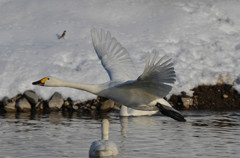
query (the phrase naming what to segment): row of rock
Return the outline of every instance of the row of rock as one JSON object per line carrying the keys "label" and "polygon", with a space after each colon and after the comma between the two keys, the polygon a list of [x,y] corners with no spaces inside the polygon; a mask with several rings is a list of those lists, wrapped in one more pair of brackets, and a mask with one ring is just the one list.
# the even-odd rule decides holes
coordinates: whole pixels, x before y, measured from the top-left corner
{"label": "row of rock", "polygon": [[179,95],[172,95],[169,100],[169,101],[176,109],[181,110],[191,109],[204,110],[233,110],[240,109],[240,94],[234,89],[232,85],[226,84],[219,84],[215,85],[201,85],[193,89],[192,88],[193,94],[192,96],[188,96],[187,94],[183,92]]}
{"label": "row of rock", "polygon": [[[119,110],[120,105],[117,104],[112,101],[105,98],[99,97],[95,99],[83,102],[70,100],[72,98],[68,98],[64,100],[61,94],[56,91],[49,100],[44,100],[40,98],[34,91],[28,90],[23,93],[16,96],[10,99],[8,97],[4,97],[0,103],[0,112],[15,112],[42,111],[46,111],[67,110],[71,112],[75,111],[82,112],[92,113],[93,112],[107,112],[113,109]],[[225,84],[219,84],[217,85],[202,85],[197,87],[193,89],[193,96],[189,96],[183,92],[179,95],[172,95],[168,101],[175,108],[179,110],[199,109],[221,110],[231,110],[240,109],[240,95],[231,85]]]}
{"label": "row of rock", "polygon": [[8,97],[4,97],[0,103],[0,111],[3,112],[28,112],[33,111],[31,112],[38,111],[53,111],[66,110],[70,111],[87,112],[91,112],[89,113],[101,111],[102,112],[107,112],[113,109],[113,108],[118,109],[120,108],[116,105],[115,105],[113,101],[105,99],[105,98],[98,97],[95,99],[83,102],[78,101],[74,101],[69,98],[68,97],[65,101],[63,98],[61,94],[57,92],[54,93],[49,100],[44,100],[40,98],[39,97],[35,92],[31,90],[26,90],[23,94],[19,94],[16,96],[10,99]]}

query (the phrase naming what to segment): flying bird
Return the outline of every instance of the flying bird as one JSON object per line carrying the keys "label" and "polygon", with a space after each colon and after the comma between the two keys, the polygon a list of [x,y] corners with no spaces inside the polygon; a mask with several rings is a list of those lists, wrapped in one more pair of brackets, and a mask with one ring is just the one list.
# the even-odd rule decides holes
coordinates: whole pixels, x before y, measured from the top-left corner
{"label": "flying bird", "polygon": [[64,31],[60,37],[58,38],[61,39],[61,38],[65,39],[66,31],[65,29]]}
{"label": "flying bird", "polygon": [[45,77],[38,81],[31,83],[34,85],[54,87],[68,87],[77,89],[89,92],[93,94],[107,98],[133,109],[147,111],[154,111],[159,110],[163,114],[172,118],[178,121],[184,122],[186,121],[183,115],[172,107],[164,98],[171,90],[172,88],[171,84],[175,82],[175,77],[176,77],[172,61],[169,59],[166,60],[165,57],[158,59],[159,53],[157,52],[151,57],[150,53],[147,53],[146,64],[143,73],[137,77],[136,70],[127,50],[113,37],[111,36],[110,32],[106,32],[102,29],[100,30],[92,29],[91,32],[93,46],[98,57],[101,61],[102,65],[105,69],[109,75],[110,81],[102,84],[85,84],[75,83],[63,81],[54,77]]}

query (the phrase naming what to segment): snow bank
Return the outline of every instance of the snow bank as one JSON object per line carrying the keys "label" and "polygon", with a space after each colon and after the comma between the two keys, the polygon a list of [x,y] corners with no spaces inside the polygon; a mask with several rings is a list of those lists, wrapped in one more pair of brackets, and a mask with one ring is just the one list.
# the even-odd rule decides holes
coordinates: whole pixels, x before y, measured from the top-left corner
{"label": "snow bank", "polygon": [[[171,94],[177,94],[184,90],[191,95],[191,89],[200,84],[213,84],[217,82],[235,83],[235,88],[240,92],[240,71],[239,67],[240,59],[240,20],[239,1],[219,1],[214,0],[208,1],[132,1],[84,0],[86,1],[71,0],[67,1],[63,0],[40,1],[36,0],[20,0],[16,1],[10,0],[0,1],[0,91],[0,98],[7,96],[11,97],[28,89],[34,90],[45,99],[49,98],[55,91],[59,92],[65,97],[70,97],[74,99],[86,100],[95,97],[88,93],[66,88],[49,88],[32,86],[32,82],[46,76],[54,76],[64,80],[82,83],[103,83],[109,79],[95,53],[91,42],[90,31],[91,28],[103,28],[110,31],[129,52],[140,75],[144,67],[146,52],[154,49],[159,50],[162,55],[166,55],[174,60],[177,76],[177,80],[173,87]],[[57,36],[61,35],[64,30],[67,30],[66,39],[57,40]]]}

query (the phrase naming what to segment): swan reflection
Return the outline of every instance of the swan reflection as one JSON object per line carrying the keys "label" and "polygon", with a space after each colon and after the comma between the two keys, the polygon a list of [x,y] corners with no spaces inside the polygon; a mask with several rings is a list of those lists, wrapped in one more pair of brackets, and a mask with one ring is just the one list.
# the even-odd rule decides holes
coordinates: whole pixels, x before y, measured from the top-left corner
{"label": "swan reflection", "polygon": [[99,140],[92,142],[89,152],[89,157],[92,158],[118,158],[118,151],[117,146],[114,142],[110,141],[109,140],[109,123],[108,119],[103,119],[102,122],[101,128],[102,136],[101,140]]}
{"label": "swan reflection", "polygon": [[156,124],[156,120],[152,117],[146,116],[143,116],[139,117],[120,117],[121,130],[121,134],[123,137],[127,137],[127,128],[129,123],[128,122],[130,119],[134,124],[134,126],[141,126],[143,128],[150,125],[154,125]]}

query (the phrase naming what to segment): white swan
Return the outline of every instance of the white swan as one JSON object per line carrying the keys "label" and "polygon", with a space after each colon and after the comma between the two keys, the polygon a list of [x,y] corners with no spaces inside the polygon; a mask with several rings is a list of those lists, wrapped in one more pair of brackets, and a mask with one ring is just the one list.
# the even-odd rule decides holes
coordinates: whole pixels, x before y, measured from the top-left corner
{"label": "white swan", "polygon": [[93,45],[98,56],[103,66],[107,72],[110,78],[110,81],[99,85],[93,85],[74,83],[62,81],[56,78],[52,77],[46,77],[40,80],[32,83],[35,85],[55,87],[68,87],[82,90],[87,91],[94,94],[111,99],[114,101],[126,106],[137,110],[141,110],[152,111],[159,110],[163,114],[169,116],[174,119],[180,121],[186,121],[182,115],[176,110],[165,100],[163,98],[168,94],[172,87],[167,83],[174,83],[175,79],[175,72],[171,60],[164,60],[163,56],[159,61],[157,52],[150,60],[150,55],[148,52],[145,68],[142,74],[138,77],[137,77],[135,68],[127,51],[114,37],[111,37],[111,34],[102,30],[98,32],[96,29],[92,29],[91,32],[92,37]]}
{"label": "white swan", "polygon": [[91,144],[89,152],[89,157],[109,157],[107,158],[114,157],[118,157],[118,150],[116,144],[108,140],[109,138],[109,121],[107,119],[103,119],[102,122],[101,131],[102,129],[102,139],[97,141],[95,141]]}

